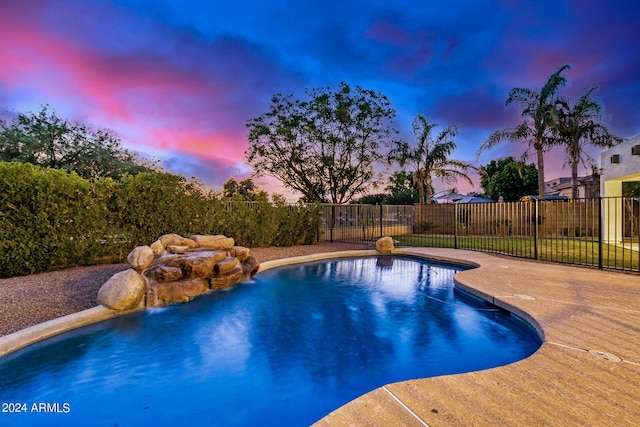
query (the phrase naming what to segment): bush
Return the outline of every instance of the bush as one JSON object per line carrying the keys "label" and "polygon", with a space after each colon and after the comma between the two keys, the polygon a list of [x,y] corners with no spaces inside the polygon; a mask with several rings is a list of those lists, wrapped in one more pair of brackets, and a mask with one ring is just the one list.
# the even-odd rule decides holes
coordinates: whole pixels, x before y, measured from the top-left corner
{"label": "bush", "polygon": [[104,206],[101,200],[95,199],[90,183],[74,173],[69,173],[61,170],[45,169],[29,164],[0,162],[0,270],[2,277],[8,277],[45,271],[55,267],[65,267],[71,265],[92,263],[93,254],[100,245],[99,237],[103,234],[107,224],[104,214]]}
{"label": "bush", "polygon": [[237,197],[230,200],[221,200],[205,190],[200,182],[165,173],[144,173],[125,177],[120,181],[104,178],[89,182],[73,172],[43,168],[29,164],[0,162],[0,277],[9,277],[47,271],[52,269],[114,261],[122,261],[134,246],[150,244],[162,234],[175,233],[185,236],[196,234],[224,234],[234,238],[237,244],[250,247],[287,246],[304,243],[311,244],[317,242],[321,234],[321,214],[319,206],[287,206],[281,203],[270,204],[265,196],[254,202],[246,202]]}

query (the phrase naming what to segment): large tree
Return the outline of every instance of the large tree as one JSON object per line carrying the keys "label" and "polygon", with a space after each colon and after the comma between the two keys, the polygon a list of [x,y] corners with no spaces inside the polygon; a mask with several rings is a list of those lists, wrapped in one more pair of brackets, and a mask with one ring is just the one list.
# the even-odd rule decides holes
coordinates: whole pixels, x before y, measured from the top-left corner
{"label": "large tree", "polygon": [[418,202],[418,191],[412,173],[401,170],[393,173],[388,179],[388,184],[384,189],[388,192],[366,195],[357,200],[356,203],[365,204],[405,205],[412,205]]}
{"label": "large tree", "polygon": [[395,147],[389,152],[388,159],[391,162],[397,161],[402,168],[407,164],[413,165],[414,170],[412,175],[418,189],[420,204],[430,204],[433,197],[433,178],[436,177],[448,183],[456,182],[459,177],[474,185],[467,173],[471,169],[476,169],[470,164],[463,161],[449,159],[450,154],[456,149],[456,144],[453,140],[457,133],[457,129],[455,125],[448,126],[435,137],[431,133],[439,125],[429,121],[424,115],[419,114],[414,117],[412,124],[412,142],[400,141],[395,141]]}
{"label": "large tree", "polygon": [[538,173],[536,167],[532,164],[526,164],[510,156],[503,159],[490,161],[487,165],[480,168],[480,184],[484,191],[486,196],[497,201],[501,195],[507,203],[519,200],[520,197],[533,194],[537,191],[537,183]]}
{"label": "large tree", "polygon": [[418,203],[418,189],[415,181],[413,178],[413,173],[402,170],[394,172],[389,178],[386,190],[390,192],[390,194],[385,200],[385,204],[400,205],[409,205]]}
{"label": "large tree", "polygon": [[376,91],[364,89],[358,86],[354,89],[342,82],[334,93],[328,88],[307,90],[308,99],[301,100],[279,94],[272,98],[269,111],[247,122],[250,146],[245,154],[248,162],[254,169],[255,176],[270,175],[280,180],[286,187],[301,192],[305,201],[314,202],[346,203],[375,181],[374,165],[384,158],[382,149],[397,132],[391,125],[395,112],[386,96]]}
{"label": "large tree", "polygon": [[581,163],[586,169],[594,169],[597,165],[596,161],[584,150],[586,146],[590,145],[602,148],[608,148],[620,143],[623,139],[614,135],[603,125],[599,123],[602,107],[600,103],[592,98],[593,93],[597,90],[597,86],[587,91],[573,107],[569,100],[562,100],[558,118],[557,129],[561,141],[564,145],[567,157],[566,161],[571,167],[572,198],[578,198],[578,168]]}
{"label": "large tree", "polygon": [[119,178],[126,174],[133,174],[158,168],[152,164],[143,162],[133,153],[124,148],[120,140],[109,130],[100,129],[96,130],[83,124],[70,122],[60,117],[48,106],[43,106],[38,113],[18,113],[10,123],[0,122],[0,160],[30,163],[45,167],[74,171],[83,178],[90,179],[101,177]]}
{"label": "large tree", "polygon": [[554,72],[547,80],[539,92],[528,88],[513,88],[510,92],[505,104],[507,107],[516,102],[522,107],[521,117],[525,118],[522,123],[512,128],[501,129],[494,132],[483,142],[478,151],[478,155],[483,151],[491,148],[503,141],[519,143],[524,142],[536,152],[538,171],[538,193],[541,199],[544,199],[544,151],[555,142],[553,134],[553,125],[557,119],[559,103],[557,95],[560,86],[565,86],[567,79],[562,74],[565,70],[570,69],[570,65],[564,65]]}
{"label": "large tree", "polygon": [[268,199],[268,194],[263,190],[257,188],[252,179],[249,178],[239,181],[232,177],[227,180],[223,185],[223,197],[230,199],[235,196],[246,201],[256,201],[260,199]]}

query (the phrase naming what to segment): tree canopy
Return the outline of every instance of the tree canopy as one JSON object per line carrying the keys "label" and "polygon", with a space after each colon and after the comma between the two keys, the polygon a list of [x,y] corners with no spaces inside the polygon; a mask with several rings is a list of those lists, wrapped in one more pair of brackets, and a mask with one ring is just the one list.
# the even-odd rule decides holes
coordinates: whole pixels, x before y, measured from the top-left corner
{"label": "tree canopy", "polygon": [[302,100],[279,94],[273,96],[269,111],[247,122],[249,147],[245,154],[247,162],[253,167],[255,176],[269,175],[278,179],[288,188],[301,192],[306,202],[346,203],[376,181],[374,165],[383,159],[382,149],[397,132],[391,123],[395,116],[395,112],[386,96],[378,92],[357,86],[353,89],[343,81],[334,93],[329,88],[313,89],[306,92],[308,99]]}
{"label": "tree canopy", "polygon": [[146,165],[133,153],[124,148],[120,140],[112,131],[103,129],[95,130],[84,124],[70,122],[58,116],[50,107],[45,105],[38,113],[20,113],[8,123],[0,122],[0,161],[29,163],[45,167],[74,171],[80,176],[87,179],[95,179],[99,177],[109,177],[117,179],[126,174],[134,174],[153,169],[153,165]]}
{"label": "tree canopy", "polygon": [[498,200],[501,195],[506,202],[511,202],[518,201],[522,196],[535,194],[537,190],[537,183],[538,173],[536,167],[532,164],[526,164],[523,162],[515,160],[510,156],[503,159],[490,161],[487,165],[480,168],[481,186],[484,190],[486,196],[494,200]]}
{"label": "tree canopy", "polygon": [[404,167],[407,163],[412,165],[414,169],[412,176],[418,189],[419,197],[419,203],[423,204],[431,202],[433,195],[433,176],[437,177],[448,183],[455,183],[459,177],[474,185],[467,174],[468,170],[475,168],[470,164],[463,161],[449,159],[450,154],[456,149],[456,144],[453,140],[457,133],[457,128],[453,125],[447,127],[434,138],[431,131],[439,125],[430,121],[422,115],[418,114],[413,119],[413,142],[396,141],[395,146],[389,153],[388,158],[389,162],[397,161],[400,166]]}
{"label": "tree canopy", "polygon": [[255,185],[252,179],[245,179],[238,182],[233,178],[229,178],[223,185],[223,197],[228,198],[232,198],[235,196],[247,201],[256,201],[259,199],[267,199],[267,194],[264,190],[259,190]]}
{"label": "tree canopy", "polygon": [[588,90],[573,107],[568,99],[560,100],[560,107],[556,130],[567,155],[566,162],[571,166],[572,198],[578,198],[578,167],[581,163],[585,168],[595,170],[597,162],[583,150],[586,146],[591,145],[603,148],[608,148],[620,143],[622,139],[612,134],[607,127],[599,123],[602,107],[600,103],[592,98],[593,93],[598,89],[594,87]]}
{"label": "tree canopy", "polygon": [[388,192],[368,195],[362,197],[356,202],[363,204],[375,204],[398,205],[412,205],[418,202],[418,191],[412,173],[401,170],[393,173],[388,179],[388,184],[384,189]]}
{"label": "tree canopy", "polygon": [[522,109],[521,115],[525,120],[516,127],[498,130],[492,133],[480,147],[478,151],[478,155],[484,150],[489,149],[503,141],[516,142],[524,142],[536,152],[538,171],[538,193],[541,199],[544,199],[544,152],[548,147],[556,142],[553,136],[553,124],[557,119],[559,102],[557,94],[560,86],[565,86],[567,79],[562,74],[565,70],[570,69],[570,65],[564,65],[554,72],[539,91],[527,88],[512,88],[505,103],[506,107],[516,102]]}

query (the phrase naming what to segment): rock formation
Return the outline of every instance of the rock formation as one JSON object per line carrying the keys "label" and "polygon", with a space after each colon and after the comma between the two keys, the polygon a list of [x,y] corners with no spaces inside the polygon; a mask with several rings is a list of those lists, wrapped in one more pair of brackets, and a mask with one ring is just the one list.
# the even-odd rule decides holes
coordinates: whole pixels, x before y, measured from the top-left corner
{"label": "rock formation", "polygon": [[115,310],[128,310],[143,307],[159,307],[181,302],[187,302],[196,296],[211,290],[230,287],[243,280],[248,280],[256,274],[260,264],[247,248],[235,245],[234,239],[221,235],[206,236],[196,235],[185,238],[176,234],[166,234],[148,246],[140,246],[133,249],[127,258],[132,268],[114,275],[99,290],[97,302]]}

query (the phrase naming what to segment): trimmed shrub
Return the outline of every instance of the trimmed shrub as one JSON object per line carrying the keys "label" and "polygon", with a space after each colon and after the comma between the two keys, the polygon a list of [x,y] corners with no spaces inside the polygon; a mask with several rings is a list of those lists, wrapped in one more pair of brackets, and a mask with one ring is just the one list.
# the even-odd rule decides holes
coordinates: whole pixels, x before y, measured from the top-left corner
{"label": "trimmed shrub", "polygon": [[43,168],[29,164],[0,162],[0,277],[11,277],[73,266],[125,260],[129,251],[136,246],[151,243],[162,234],[175,233],[185,236],[196,234],[224,234],[234,238],[237,244],[250,247],[287,246],[304,243],[311,244],[317,242],[321,234],[321,212],[319,206],[287,206],[282,203],[272,204],[264,197],[255,202],[247,202],[238,197],[230,200],[219,200],[212,192],[206,192],[200,182],[165,173],[141,173],[135,176],[126,176],[120,181],[104,178],[90,182],[71,172]]}
{"label": "trimmed shrub", "polygon": [[0,273],[2,277],[29,274],[48,270],[52,268],[91,263],[93,259],[92,253],[100,247],[100,238],[104,232],[107,224],[104,214],[104,207],[101,200],[95,198],[90,183],[74,173],[69,173],[61,170],[45,169],[29,164],[0,162]]}

